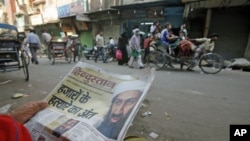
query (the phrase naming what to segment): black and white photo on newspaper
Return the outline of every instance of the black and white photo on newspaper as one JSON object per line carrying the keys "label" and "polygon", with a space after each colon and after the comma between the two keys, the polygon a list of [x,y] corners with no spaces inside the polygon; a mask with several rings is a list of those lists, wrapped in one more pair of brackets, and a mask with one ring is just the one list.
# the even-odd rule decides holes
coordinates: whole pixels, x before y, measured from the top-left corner
{"label": "black and white photo on newspaper", "polygon": [[154,69],[144,69],[137,73],[131,75],[108,72],[96,66],[87,63],[79,62],[72,69],[58,84],[45,99],[48,103],[49,107],[43,110],[33,117],[26,125],[32,136],[33,140],[50,140],[57,141],[55,140],[72,141],[83,141],[87,140],[92,141],[103,141],[114,140],[119,141],[123,140],[129,127],[140,107],[154,79]]}

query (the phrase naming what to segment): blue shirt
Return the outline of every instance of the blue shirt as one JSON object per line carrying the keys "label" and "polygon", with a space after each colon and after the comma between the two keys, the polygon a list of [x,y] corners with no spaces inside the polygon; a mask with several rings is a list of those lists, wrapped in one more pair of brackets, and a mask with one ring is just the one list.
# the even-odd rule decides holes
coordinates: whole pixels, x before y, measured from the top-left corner
{"label": "blue shirt", "polygon": [[27,37],[27,41],[26,42],[30,44],[31,43],[35,43],[39,45],[41,44],[40,41],[39,37],[37,37],[39,36],[34,33],[32,32],[28,34]]}
{"label": "blue shirt", "polygon": [[163,29],[165,30],[162,30],[161,35],[161,42],[166,45],[169,45],[169,41],[167,40],[167,36],[169,36],[168,30],[167,29]]}

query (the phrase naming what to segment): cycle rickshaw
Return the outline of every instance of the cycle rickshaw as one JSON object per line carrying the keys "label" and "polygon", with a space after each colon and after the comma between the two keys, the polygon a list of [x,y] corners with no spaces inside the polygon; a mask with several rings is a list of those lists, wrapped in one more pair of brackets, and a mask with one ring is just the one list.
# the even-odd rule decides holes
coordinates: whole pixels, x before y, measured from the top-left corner
{"label": "cycle rickshaw", "polygon": [[65,59],[66,62],[71,63],[73,54],[72,48],[71,47],[67,47],[67,41],[69,41],[65,38],[58,37],[54,37],[51,41],[51,42],[49,46],[51,50],[50,52],[51,58],[51,62],[52,66],[54,64],[56,59],[59,60]]}
{"label": "cycle rickshaw", "polygon": [[[193,66],[193,67],[197,64],[201,71],[207,74],[214,74],[219,73],[222,69],[224,65],[223,58],[218,54],[210,52],[211,53],[206,53],[203,51],[198,51],[197,52],[198,48],[195,49],[198,54],[197,58],[194,58],[194,53],[188,54],[190,55],[182,54],[180,53],[180,49],[178,44],[177,47],[178,51],[179,49],[179,53],[176,54],[178,55],[173,56],[167,52],[166,48],[162,46],[157,46],[155,42],[150,45],[150,49],[151,51],[147,57],[147,65],[151,67],[155,67],[157,71],[165,67],[168,67],[169,64],[167,64],[171,62],[175,63],[180,64],[180,68],[182,69],[184,65],[187,66]],[[188,48],[189,52],[191,52],[190,48]]]}
{"label": "cycle rickshaw", "polygon": [[25,79],[27,82],[29,79],[29,72],[27,62],[29,61],[27,55],[28,53],[24,50],[22,48],[22,42],[20,38],[19,39],[19,34],[17,29],[15,26],[7,24],[0,23],[0,71],[3,72],[7,72],[14,71],[22,69],[24,73]]}

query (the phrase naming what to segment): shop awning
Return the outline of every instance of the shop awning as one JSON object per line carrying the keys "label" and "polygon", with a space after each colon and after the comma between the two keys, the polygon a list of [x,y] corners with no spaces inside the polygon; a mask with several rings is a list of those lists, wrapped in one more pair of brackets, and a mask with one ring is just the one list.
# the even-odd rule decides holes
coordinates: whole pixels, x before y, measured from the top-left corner
{"label": "shop awning", "polygon": [[126,9],[137,8],[148,7],[163,6],[177,6],[184,5],[181,0],[164,0],[160,1],[153,2],[143,3],[137,3],[129,4],[125,5],[113,6],[110,8],[119,9]]}
{"label": "shop awning", "polygon": [[106,11],[106,13],[114,11],[117,11],[117,9],[111,8],[107,9],[101,10],[98,11],[88,12],[83,13],[86,15],[97,14],[101,13],[105,13]]}
{"label": "shop awning", "polygon": [[91,22],[91,20],[88,15],[82,14],[77,14],[76,16],[76,20],[80,21]]}

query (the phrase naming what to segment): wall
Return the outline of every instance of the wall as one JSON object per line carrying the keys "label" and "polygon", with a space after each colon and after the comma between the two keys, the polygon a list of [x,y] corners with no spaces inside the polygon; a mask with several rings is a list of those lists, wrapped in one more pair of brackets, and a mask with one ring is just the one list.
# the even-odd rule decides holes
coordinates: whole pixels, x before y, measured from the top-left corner
{"label": "wall", "polygon": [[99,31],[103,31],[103,33],[105,44],[108,42],[109,38],[109,37],[113,37],[113,39],[118,39],[118,38],[121,33],[120,29],[121,23],[122,22],[118,20],[114,20],[111,25],[110,20],[104,20],[104,21],[93,23],[93,28],[92,32],[93,30],[93,39],[95,39],[95,37],[98,33]]}
{"label": "wall", "polygon": [[82,45],[86,45],[88,48],[92,48],[94,46],[93,41],[93,36],[91,31],[83,31],[85,32],[81,32],[80,35],[80,41]]}
{"label": "wall", "polygon": [[105,0],[104,3],[104,8],[107,9],[111,8],[113,6],[117,6],[119,4],[119,0]]}
{"label": "wall", "polygon": [[249,32],[248,42],[247,46],[244,57],[250,61],[250,34]]}
{"label": "wall", "polygon": [[215,51],[216,52],[220,54],[226,59],[239,58],[244,57],[248,41],[250,30],[250,18],[249,20],[250,7],[245,6],[247,7],[239,7],[220,9],[213,9],[212,12],[212,16],[210,25],[209,34],[213,33],[214,32],[218,33],[220,36],[218,41],[216,42]]}
{"label": "wall", "polygon": [[57,0],[57,7],[58,7],[72,3],[72,0]]}

